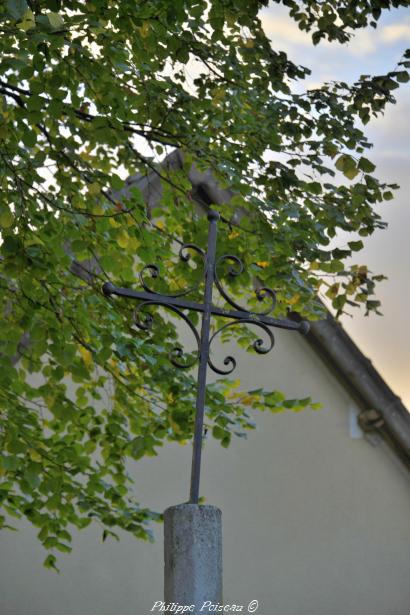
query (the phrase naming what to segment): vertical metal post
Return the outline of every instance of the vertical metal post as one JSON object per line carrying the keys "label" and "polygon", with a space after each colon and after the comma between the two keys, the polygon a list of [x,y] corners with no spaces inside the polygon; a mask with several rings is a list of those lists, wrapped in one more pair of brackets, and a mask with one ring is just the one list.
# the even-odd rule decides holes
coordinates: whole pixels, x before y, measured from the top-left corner
{"label": "vertical metal post", "polygon": [[[116,295],[140,300],[142,302],[137,311],[152,305],[168,307],[184,319],[194,334],[198,344],[198,356],[199,360],[195,423],[194,431],[190,491],[190,504],[198,504],[204,416],[206,393],[206,377],[208,365],[217,374],[230,374],[237,364],[231,356],[225,359],[224,366],[230,365],[227,369],[218,369],[210,360],[209,355],[210,341],[231,323],[223,325],[210,337],[210,320],[212,315],[232,319],[239,323],[249,323],[262,329],[269,337],[268,345],[264,346],[260,338],[252,345],[257,354],[265,354],[273,348],[274,338],[269,327],[275,327],[291,330],[298,330],[305,335],[309,329],[309,324],[304,321],[297,323],[288,319],[280,320],[268,316],[275,308],[275,292],[268,288],[261,288],[255,293],[259,300],[268,299],[270,303],[269,308],[261,312],[251,312],[244,308],[231,298],[222,285],[215,272],[217,229],[217,223],[220,218],[219,212],[210,210],[208,214],[209,225],[204,278],[205,283],[204,300],[202,304],[181,298],[196,287],[174,294],[161,294],[151,289],[144,278],[144,272],[150,271],[151,277],[158,277],[159,271],[157,265],[149,264],[141,270],[140,277],[144,292],[118,287],[109,282],[104,284],[103,291],[106,296]],[[212,305],[212,294],[214,281],[221,296],[233,309],[220,309]],[[234,270],[230,269],[230,274],[235,276],[243,271],[243,262],[235,256],[230,254],[219,257],[220,259],[235,264]],[[183,310],[192,310],[202,312],[201,335]],[[202,254],[203,250],[194,244],[182,244],[179,256],[186,261],[183,250],[189,247]],[[136,325],[145,330],[151,328],[149,323],[136,319]],[[194,364],[181,364],[175,358],[170,360],[176,367],[189,368]],[[181,349],[179,348],[176,356],[180,356]]]}
{"label": "vertical metal post", "polygon": [[217,228],[217,223],[220,217],[218,212],[211,210],[208,214],[209,225],[207,250],[205,272],[204,309],[202,315],[202,321],[199,354],[198,381],[196,404],[196,411],[193,446],[190,498],[190,503],[197,504],[199,499],[199,488],[203,432],[203,426],[205,402],[206,390],[206,380],[207,366],[209,354],[209,341],[210,323],[212,303],[212,294],[214,279],[215,258],[216,250]]}

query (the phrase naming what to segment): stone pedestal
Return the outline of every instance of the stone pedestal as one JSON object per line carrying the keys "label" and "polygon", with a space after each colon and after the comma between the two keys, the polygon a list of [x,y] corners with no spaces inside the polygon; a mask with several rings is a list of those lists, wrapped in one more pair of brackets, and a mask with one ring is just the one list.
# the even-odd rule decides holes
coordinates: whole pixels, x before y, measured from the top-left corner
{"label": "stone pedestal", "polygon": [[199,613],[204,602],[222,603],[222,532],[221,511],[217,508],[209,505],[181,504],[167,509],[164,514],[165,596],[165,603],[177,603],[181,605],[195,605],[194,609],[188,612]]}

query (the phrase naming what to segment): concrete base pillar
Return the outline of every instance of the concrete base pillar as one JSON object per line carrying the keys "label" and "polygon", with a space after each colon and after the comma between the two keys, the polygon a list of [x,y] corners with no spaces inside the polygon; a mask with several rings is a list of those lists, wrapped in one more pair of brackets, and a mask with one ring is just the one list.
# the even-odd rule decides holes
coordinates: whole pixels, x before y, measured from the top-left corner
{"label": "concrete base pillar", "polygon": [[217,508],[209,505],[181,504],[167,509],[164,514],[165,597],[165,603],[177,603],[181,605],[195,605],[192,613],[199,613],[204,602],[222,603],[222,534],[221,511]]}

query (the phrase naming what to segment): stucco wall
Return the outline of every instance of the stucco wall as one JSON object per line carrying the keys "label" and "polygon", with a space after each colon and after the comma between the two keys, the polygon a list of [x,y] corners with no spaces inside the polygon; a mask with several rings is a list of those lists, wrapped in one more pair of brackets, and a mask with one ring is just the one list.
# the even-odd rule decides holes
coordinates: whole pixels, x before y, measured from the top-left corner
{"label": "stucco wall", "polygon": [[[352,438],[349,429],[349,413],[355,410],[353,401],[297,333],[278,333],[276,349],[266,357],[245,356],[239,364],[237,375],[245,385],[281,388],[289,397],[310,395],[325,404],[322,411],[277,415],[259,413],[256,417],[258,428],[245,440],[237,439],[227,451],[209,439],[205,447],[202,490],[208,502],[222,508],[224,529],[224,603],[247,604],[255,598],[260,602],[260,615],[408,615],[410,608],[410,482],[406,474],[382,446],[374,446],[362,438]],[[30,527],[16,534],[5,532],[0,536],[1,563],[0,598],[0,615],[145,615],[162,596],[162,528],[158,525],[156,545],[144,544],[123,534],[121,542],[101,542],[101,528],[90,528],[75,536],[73,554],[60,557],[61,575],[42,569],[43,552]],[[169,445],[155,458],[143,460],[133,466],[140,501],[159,510],[187,499],[191,448]]]}

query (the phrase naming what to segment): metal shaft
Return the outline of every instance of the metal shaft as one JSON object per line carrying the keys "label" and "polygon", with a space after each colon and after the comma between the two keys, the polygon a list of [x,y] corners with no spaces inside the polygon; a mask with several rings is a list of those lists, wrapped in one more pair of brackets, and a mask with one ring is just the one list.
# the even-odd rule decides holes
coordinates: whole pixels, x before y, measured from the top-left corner
{"label": "metal shaft", "polygon": [[192,503],[197,504],[199,499],[199,489],[203,432],[204,413],[206,392],[206,382],[207,366],[209,354],[209,344],[210,322],[212,310],[212,294],[214,279],[215,258],[216,250],[217,228],[217,222],[220,216],[218,212],[211,210],[208,214],[209,226],[205,277],[204,308],[202,314],[202,320],[199,354],[198,380],[193,448],[191,478],[190,501]]}

